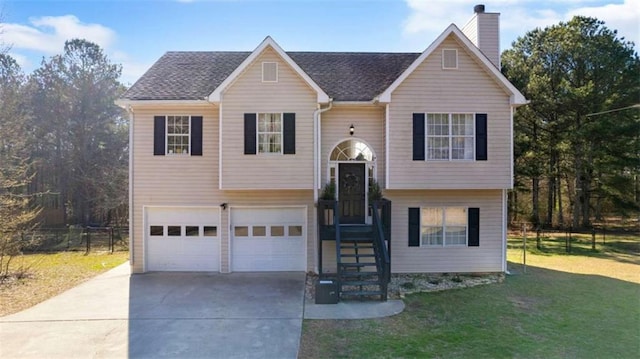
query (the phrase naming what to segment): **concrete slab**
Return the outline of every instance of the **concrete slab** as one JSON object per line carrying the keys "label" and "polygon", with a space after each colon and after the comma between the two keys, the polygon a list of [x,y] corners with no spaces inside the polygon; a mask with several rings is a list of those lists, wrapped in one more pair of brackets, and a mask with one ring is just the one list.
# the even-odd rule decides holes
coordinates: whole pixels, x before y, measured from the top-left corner
{"label": "concrete slab", "polygon": [[185,273],[155,273],[129,276],[129,264],[125,264],[64,293],[23,312],[0,318],[0,358],[158,358],[169,357],[192,358],[262,358],[266,357],[289,358],[297,357],[302,324],[305,273],[243,273],[221,274]]}
{"label": "concrete slab", "polygon": [[316,304],[308,299],[305,303],[304,314],[304,319],[366,319],[387,317],[401,313],[405,307],[403,300],[389,300],[385,302],[356,302],[350,301],[344,302],[340,302],[336,304]]}

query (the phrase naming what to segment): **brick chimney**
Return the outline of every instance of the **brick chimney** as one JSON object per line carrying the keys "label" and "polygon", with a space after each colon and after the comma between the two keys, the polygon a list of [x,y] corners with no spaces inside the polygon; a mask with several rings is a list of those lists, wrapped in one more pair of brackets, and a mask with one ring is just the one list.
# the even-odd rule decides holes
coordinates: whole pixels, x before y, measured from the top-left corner
{"label": "brick chimney", "polygon": [[500,31],[499,20],[500,13],[489,13],[485,12],[485,6],[481,4],[474,6],[474,15],[462,29],[462,31],[487,57],[499,70],[500,66],[500,39],[499,35]]}

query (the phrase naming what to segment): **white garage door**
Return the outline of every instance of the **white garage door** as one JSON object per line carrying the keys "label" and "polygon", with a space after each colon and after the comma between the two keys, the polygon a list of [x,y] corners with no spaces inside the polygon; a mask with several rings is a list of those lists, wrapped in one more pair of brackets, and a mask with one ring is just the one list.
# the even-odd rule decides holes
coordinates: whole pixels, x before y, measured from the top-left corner
{"label": "white garage door", "polygon": [[297,207],[293,208],[231,208],[232,271],[306,271],[306,208]]}
{"label": "white garage door", "polygon": [[146,271],[220,271],[219,208],[169,207],[146,207],[145,211],[146,251]]}

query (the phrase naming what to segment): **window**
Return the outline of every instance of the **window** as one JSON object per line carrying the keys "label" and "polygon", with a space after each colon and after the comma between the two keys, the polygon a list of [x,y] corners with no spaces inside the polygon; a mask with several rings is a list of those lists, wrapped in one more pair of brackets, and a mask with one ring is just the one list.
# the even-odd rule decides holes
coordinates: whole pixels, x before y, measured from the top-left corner
{"label": "window", "polygon": [[261,237],[266,236],[266,226],[253,226],[253,236],[256,237],[260,236]]}
{"label": "window", "polygon": [[280,237],[285,235],[284,231],[286,227],[282,226],[271,226],[270,230],[272,231],[270,233],[272,237]]}
{"label": "window", "polygon": [[162,226],[161,226],[154,225],[150,226],[150,235],[153,236],[163,236],[164,234],[164,227]]}
{"label": "window", "polygon": [[203,226],[203,236],[217,237],[217,227],[215,226]]}
{"label": "window", "polygon": [[245,237],[249,235],[249,227],[247,226],[235,226],[234,229],[234,236],[239,237]]}
{"label": "window", "polygon": [[258,116],[258,153],[282,153],[282,117],[280,113],[260,113]]}
{"label": "window", "polygon": [[188,236],[200,236],[199,226],[186,226],[185,229],[185,235]]}
{"label": "window", "polygon": [[289,226],[288,228],[288,232],[289,236],[302,236],[302,226]]}
{"label": "window", "polygon": [[181,226],[171,226],[171,225],[167,227],[167,232],[168,236],[180,236],[181,234]]}
{"label": "window", "polygon": [[190,142],[190,120],[189,116],[167,116],[167,154],[189,154]]}
{"label": "window", "polygon": [[445,208],[425,208],[421,209],[421,246],[467,246],[467,222],[468,218],[467,209],[459,207],[449,207]]}
{"label": "window", "polygon": [[153,156],[178,155],[202,156],[203,116],[168,116],[160,115],[154,117]]}
{"label": "window", "polygon": [[474,116],[471,114],[459,114],[431,113],[426,115],[426,138],[427,160],[470,160],[474,159]]}

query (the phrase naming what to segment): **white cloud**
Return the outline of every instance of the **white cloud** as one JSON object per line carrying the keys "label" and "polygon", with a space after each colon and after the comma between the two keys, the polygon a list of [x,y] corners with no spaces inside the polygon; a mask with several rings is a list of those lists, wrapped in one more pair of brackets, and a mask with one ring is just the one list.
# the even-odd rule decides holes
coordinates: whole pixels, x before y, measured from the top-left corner
{"label": "white cloud", "polygon": [[95,43],[106,49],[110,47],[115,40],[116,36],[114,31],[100,24],[88,24],[82,23],[75,15],[66,15],[62,16],[47,16],[30,19],[30,25],[7,23],[3,25],[3,40],[14,49],[22,49],[42,52],[49,55],[59,53],[62,51],[65,41],[75,38],[82,38]]}
{"label": "white cloud", "polygon": [[[595,5],[603,1],[591,0],[567,0],[563,1],[537,0],[495,0],[486,6],[486,12],[501,12],[501,32],[503,43],[502,49],[518,36],[522,36],[527,32],[536,28],[541,28],[569,20],[575,15],[583,15],[595,17],[606,22],[606,26],[612,29],[617,29],[620,36],[624,36],[628,40],[635,41],[637,50],[640,33],[640,0],[625,0],[620,4]],[[403,31],[406,37],[411,38],[418,36],[422,38],[435,39],[450,23],[454,23],[459,27],[463,27],[473,14],[473,6],[482,2],[477,0],[405,0],[411,12],[403,25]]]}
{"label": "white cloud", "polygon": [[618,30],[619,37],[623,37],[627,40],[633,41],[637,49],[640,44],[640,0],[626,0],[621,4],[609,4],[601,6],[589,7],[584,7],[569,11],[568,16],[581,15],[593,17],[603,20],[608,28]]}
{"label": "white cloud", "polygon": [[121,79],[124,84],[131,84],[141,76],[150,66],[149,64],[141,64],[134,61],[125,53],[113,48],[117,38],[115,31],[103,25],[83,23],[75,15],[67,15],[63,16],[47,16],[29,19],[29,24],[4,23],[2,27],[3,32],[2,36],[3,40],[11,49],[10,54],[18,63],[25,72],[29,72],[37,68],[40,58],[63,53],[65,41],[76,38],[85,39],[99,45],[110,58],[111,62],[122,64],[123,69]]}

